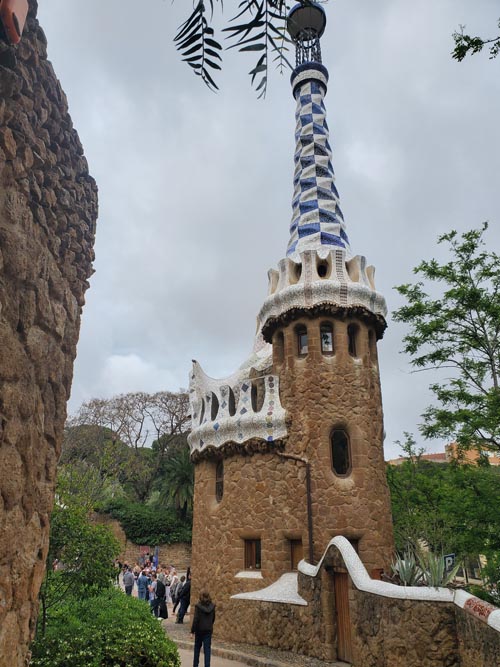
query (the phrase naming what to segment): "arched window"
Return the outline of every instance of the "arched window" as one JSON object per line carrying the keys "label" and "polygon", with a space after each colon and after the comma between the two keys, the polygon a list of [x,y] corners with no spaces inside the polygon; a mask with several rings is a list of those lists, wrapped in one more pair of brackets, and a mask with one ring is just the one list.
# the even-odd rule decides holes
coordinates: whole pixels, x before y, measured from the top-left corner
{"label": "arched window", "polygon": [[217,502],[221,502],[223,497],[224,489],[224,465],[223,461],[218,461],[216,465],[215,495]]}
{"label": "arched window", "polygon": [[358,326],[354,324],[350,324],[347,329],[348,339],[348,348],[349,354],[353,357],[357,357],[358,330],[359,332]]}
{"label": "arched window", "polygon": [[331,323],[325,322],[320,325],[321,350],[323,354],[333,354],[334,350],[333,339],[333,327]]}
{"label": "arched window", "polygon": [[347,433],[341,429],[334,429],[331,435],[331,451],[332,465],[334,473],[339,476],[346,476],[350,474],[351,470],[351,456],[349,439]]}
{"label": "arched window", "polygon": [[219,402],[217,396],[212,391],[211,398],[211,419],[213,422],[216,418],[219,410]]}
{"label": "arched window", "polygon": [[302,325],[296,328],[297,344],[298,355],[302,357],[306,356],[308,353],[308,337],[307,330],[305,326]]}

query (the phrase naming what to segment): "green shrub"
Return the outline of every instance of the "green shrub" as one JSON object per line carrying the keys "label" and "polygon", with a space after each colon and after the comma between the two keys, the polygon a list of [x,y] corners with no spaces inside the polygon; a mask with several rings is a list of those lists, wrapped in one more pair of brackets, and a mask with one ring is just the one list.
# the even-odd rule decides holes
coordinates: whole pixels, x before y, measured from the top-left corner
{"label": "green shrub", "polygon": [[138,503],[134,503],[120,499],[116,499],[98,507],[99,511],[110,515],[119,521],[128,539],[136,544],[145,544],[149,545],[168,544],[191,541],[191,524],[181,521],[174,509],[164,509],[159,510],[151,506]]}
{"label": "green shrub", "polygon": [[111,588],[97,596],[80,601],[70,599],[60,606],[51,616],[47,625],[45,637],[39,632],[32,646],[32,656],[31,667],[180,667],[180,660],[176,646],[166,635],[158,620],[151,615],[148,605],[138,599],[124,595],[121,591]]}

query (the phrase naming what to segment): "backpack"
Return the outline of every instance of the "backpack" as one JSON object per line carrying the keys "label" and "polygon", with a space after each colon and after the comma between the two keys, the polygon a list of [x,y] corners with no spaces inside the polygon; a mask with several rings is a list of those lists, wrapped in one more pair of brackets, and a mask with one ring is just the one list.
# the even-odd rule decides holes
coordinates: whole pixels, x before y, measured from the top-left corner
{"label": "backpack", "polygon": [[165,585],[162,581],[157,581],[156,590],[156,597],[159,599],[164,599],[166,594],[166,590]]}

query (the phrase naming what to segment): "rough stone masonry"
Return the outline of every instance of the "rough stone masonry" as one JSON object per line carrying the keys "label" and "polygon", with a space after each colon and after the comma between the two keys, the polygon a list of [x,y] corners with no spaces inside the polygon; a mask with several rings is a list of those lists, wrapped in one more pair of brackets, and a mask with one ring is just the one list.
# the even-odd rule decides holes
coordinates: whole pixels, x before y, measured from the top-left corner
{"label": "rough stone masonry", "polygon": [[67,101],[47,56],[46,38],[36,19],[37,1],[30,0],[29,16],[21,43],[15,48],[0,38],[0,667],[18,667],[26,664],[35,630],[38,608],[37,599],[47,557],[50,513],[53,503],[56,471],[70,390],[84,296],[92,270],[93,248],[97,211],[97,187],[89,173],[82,147],[69,115]]}

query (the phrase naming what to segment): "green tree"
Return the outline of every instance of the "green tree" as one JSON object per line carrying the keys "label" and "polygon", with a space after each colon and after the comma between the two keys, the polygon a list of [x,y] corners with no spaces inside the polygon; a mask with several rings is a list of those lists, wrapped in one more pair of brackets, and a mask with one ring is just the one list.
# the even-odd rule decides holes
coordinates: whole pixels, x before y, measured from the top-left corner
{"label": "green tree", "polygon": [[476,558],[482,554],[493,560],[500,552],[500,516],[497,510],[500,502],[500,470],[494,466],[452,463],[442,464],[427,461],[415,453],[398,466],[388,465],[387,476],[391,494],[395,539],[398,550],[403,551],[409,547],[415,553],[424,542],[438,555],[453,551],[461,561]]}
{"label": "green tree", "polygon": [[[453,58],[461,62],[468,54],[472,55],[482,51],[485,46],[489,46],[490,59],[496,58],[500,51],[500,35],[492,38],[482,38],[478,36],[472,36],[464,32],[466,26],[460,26],[460,31],[453,33],[453,38],[455,43],[455,47],[452,53]],[[500,31],[500,19],[497,25]]]}
{"label": "green tree", "polygon": [[69,596],[78,597],[88,597],[109,586],[115,574],[113,562],[119,552],[119,544],[108,528],[90,522],[84,507],[77,505],[56,504],[51,519],[50,542],[45,575],[40,592],[42,635],[45,631],[49,610],[59,607]]}
{"label": "green tree", "polygon": [[184,444],[185,445],[177,447],[175,452],[166,460],[163,471],[160,487],[160,494],[164,502],[171,501],[182,519],[186,519],[188,515],[192,512],[194,491],[194,467],[190,458],[190,451],[188,445]]}
{"label": "green tree", "polygon": [[[408,304],[395,311],[394,320],[409,325],[409,332],[404,338],[404,351],[411,356],[411,364],[417,370],[433,370],[439,379],[430,386],[438,402],[423,413],[424,422],[420,429],[426,438],[440,437],[457,440],[461,447],[500,451],[500,258],[498,254],[485,248],[483,236],[488,226],[485,222],[481,229],[469,231],[459,236],[455,230],[440,237],[437,243],[447,243],[451,257],[449,261],[441,264],[437,260],[423,261],[414,269],[414,273],[424,278],[428,287],[422,281],[396,287],[397,291],[406,298]],[[427,290],[431,287],[438,296],[430,296]]]}

